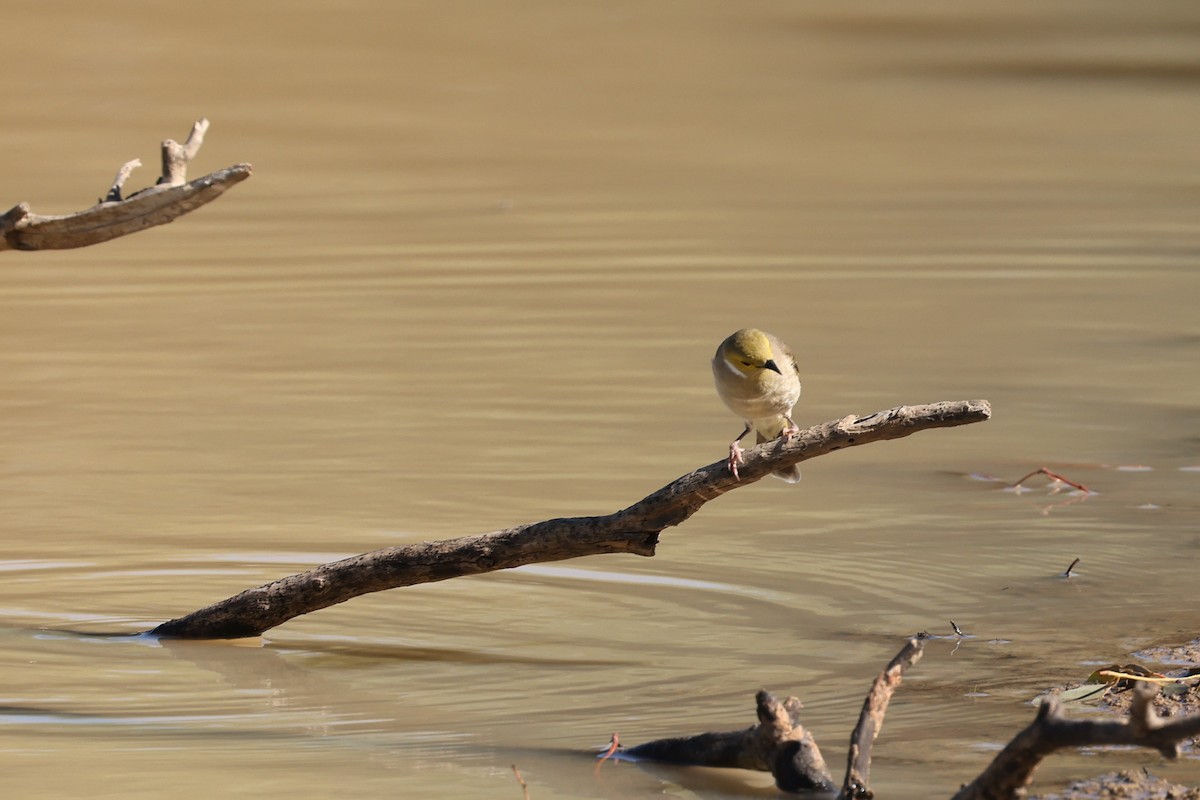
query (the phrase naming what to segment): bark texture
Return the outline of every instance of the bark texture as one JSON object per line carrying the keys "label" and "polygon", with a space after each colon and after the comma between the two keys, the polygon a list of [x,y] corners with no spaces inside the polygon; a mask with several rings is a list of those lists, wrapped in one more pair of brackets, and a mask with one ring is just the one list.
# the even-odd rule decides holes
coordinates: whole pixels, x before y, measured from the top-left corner
{"label": "bark texture", "polygon": [[197,154],[209,123],[203,118],[195,124],[187,141],[182,145],[172,140],[162,142],[163,174],[156,185],[122,199],[121,190],[130,173],[142,163],[136,159],[123,165],[103,200],[93,207],[69,215],[41,215],[32,213],[27,203],[18,204],[0,217],[0,249],[29,251],[78,248],[96,244],[170,222],[176,218],[212,201],[233,186],[250,176],[253,167],[247,163],[241,163],[188,182],[186,176],[188,162]]}
{"label": "bark texture", "polygon": [[1036,768],[1045,757],[1060,749],[1095,746],[1133,746],[1154,749],[1171,760],[1178,756],[1180,742],[1200,735],[1200,714],[1165,721],[1154,712],[1152,701],[1158,689],[1149,685],[1136,689],[1128,720],[1073,720],[1065,718],[1056,699],[1042,701],[1033,723],[1015,737],[977,778],[953,796],[953,800],[1018,800],[1022,798]]}
{"label": "bark texture", "polygon": [[661,530],[684,522],[706,503],[731,490],[754,483],[777,470],[848,447],[907,436],[920,431],[968,424],[989,419],[992,410],[985,399],[899,407],[861,417],[851,416],[803,430],[788,442],[773,440],[748,451],[738,479],[731,476],[724,459],[686,474],[627,508],[605,516],[552,519],[493,532],[446,540],[382,549],[335,562],[252,589],[158,626],[149,633],[163,637],[196,638],[231,638],[256,636],[297,616],[340,603],[366,593],[543,562],[604,553],[628,553],[653,556]]}
{"label": "bark texture", "polygon": [[626,750],[623,756],[667,762],[771,772],[779,789],[790,792],[809,791],[831,792],[834,788],[832,777],[814,739],[798,718],[802,705],[795,696],[781,702],[763,689],[756,694],[758,724],[742,731],[723,733],[713,732],[690,737],[655,740]]}
{"label": "bark texture", "polygon": [[913,637],[875,680],[866,698],[857,724],[851,736],[850,747],[847,759],[847,770],[839,800],[853,800],[875,797],[869,786],[872,746],[881,728],[892,695],[901,682],[904,672],[921,658],[923,651],[924,641]]}
{"label": "bark texture", "polygon": [[[711,732],[689,737],[655,740],[627,749],[624,756],[708,767],[731,767],[771,772],[779,789],[790,792],[812,791],[832,793],[834,787],[831,776],[816,742],[799,721],[800,701],[793,697],[781,704],[764,690],[757,694],[759,724],[743,731],[725,733]],[[851,739],[845,780],[836,800],[855,800],[875,797],[869,786],[871,749],[882,724],[891,696],[900,684],[905,671],[922,656],[924,644],[923,640],[912,638],[873,682]]]}

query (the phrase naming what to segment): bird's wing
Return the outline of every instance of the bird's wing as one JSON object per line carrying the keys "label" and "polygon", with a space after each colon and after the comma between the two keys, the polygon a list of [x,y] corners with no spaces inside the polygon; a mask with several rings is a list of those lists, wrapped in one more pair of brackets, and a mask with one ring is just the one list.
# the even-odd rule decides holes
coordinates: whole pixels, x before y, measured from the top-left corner
{"label": "bird's wing", "polygon": [[778,341],[779,347],[787,364],[791,367],[792,371],[799,377],[800,371],[790,347],[781,341]]}

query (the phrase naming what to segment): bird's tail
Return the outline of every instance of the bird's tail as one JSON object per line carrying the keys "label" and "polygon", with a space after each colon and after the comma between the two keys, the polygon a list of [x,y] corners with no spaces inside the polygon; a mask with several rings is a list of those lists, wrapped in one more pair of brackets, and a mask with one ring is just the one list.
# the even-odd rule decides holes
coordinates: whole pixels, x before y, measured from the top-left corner
{"label": "bird's tail", "polygon": [[[755,428],[757,444],[771,441],[780,437],[787,424],[786,420],[781,416],[771,420],[757,420]],[[797,464],[774,472],[771,474],[789,484],[799,483],[803,475]]]}

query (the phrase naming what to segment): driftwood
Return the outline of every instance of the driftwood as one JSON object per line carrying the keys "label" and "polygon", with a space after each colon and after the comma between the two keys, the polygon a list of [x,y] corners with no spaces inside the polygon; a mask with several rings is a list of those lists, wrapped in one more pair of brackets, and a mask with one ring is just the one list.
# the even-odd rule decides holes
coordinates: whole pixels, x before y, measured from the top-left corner
{"label": "driftwood", "polygon": [[[1156,715],[1152,701],[1159,687],[1144,683],[1136,689],[1128,720],[1069,720],[1063,714],[1056,698],[1043,701],[1032,724],[1016,735],[977,778],[954,794],[952,800],[1021,800],[1039,762],[1060,749],[1099,746],[1130,746],[1152,748],[1171,760],[1179,755],[1179,743],[1200,735],[1200,714],[1165,721]],[[624,750],[619,757],[710,767],[731,767],[771,772],[779,789],[790,792],[831,792],[832,780],[816,742],[799,720],[800,701],[791,696],[782,704],[764,690],[757,694],[759,724],[742,731],[655,740]],[[907,669],[922,657],[924,639],[912,638],[873,682],[851,737],[846,776],[836,800],[865,800],[875,796],[869,785],[872,745],[882,725],[889,701]]]}
{"label": "driftwood", "polygon": [[[732,767],[771,772],[779,789],[790,792],[809,791],[832,792],[834,787],[831,775],[815,741],[799,720],[800,701],[792,696],[781,704],[766,691],[759,691],[756,697],[759,724],[742,731],[723,733],[706,733],[689,737],[655,740],[630,748],[622,754],[626,757],[710,767]],[[904,672],[922,656],[924,641],[913,637],[875,680],[864,704],[851,738],[845,779],[837,800],[854,800],[873,797],[869,782],[872,745],[881,727],[891,696],[900,683]]]}
{"label": "driftwood", "polygon": [[756,694],[758,724],[741,731],[704,733],[695,736],[655,740],[624,750],[623,757],[701,766],[744,769],[771,772],[778,788],[789,792],[808,791],[831,792],[834,788],[833,780],[813,736],[800,722],[799,715],[802,705],[796,697],[790,697],[782,703],[764,689]]}
{"label": "driftwood", "polygon": [[52,216],[33,214],[27,203],[18,204],[0,217],[0,250],[20,250],[27,251],[77,248],[96,244],[169,222],[215,199],[232,186],[250,176],[253,167],[247,163],[241,163],[188,182],[186,176],[188,162],[197,154],[209,125],[208,120],[202,119],[195,123],[187,141],[182,145],[172,140],[162,142],[162,176],[155,185],[123,199],[121,194],[124,183],[141,162],[135,159],[122,165],[104,199],[95,206],[73,214]]}
{"label": "driftwood", "polygon": [[684,522],[705,503],[733,489],[756,482],[775,471],[843,448],[908,436],[919,431],[968,424],[988,419],[992,410],[986,400],[974,400],[899,407],[861,417],[852,416],[812,427],[787,441],[774,440],[748,451],[738,479],[731,475],[724,460],[693,471],[621,511],[604,516],[553,519],[484,534],[378,550],[328,564],[255,588],[155,627],[150,635],[181,638],[231,638],[256,636],[299,615],[322,609],[367,593],[537,563],[604,553],[629,553],[653,557],[661,530]]}
{"label": "driftwood", "polygon": [[[1067,720],[1057,699],[1045,699],[1031,725],[1021,731],[976,779],[959,790],[952,800],[1021,800],[1036,768],[1048,754],[1071,747],[1118,746],[1151,747],[1167,758],[1178,758],[1180,743],[1200,734],[1200,714],[1167,721],[1155,714],[1152,701],[1159,687],[1143,684],[1136,689],[1127,720]],[[731,733],[706,733],[674,739],[656,739],[620,752],[619,757],[698,766],[720,766],[768,772],[775,777],[775,786],[787,792],[832,792],[833,782],[817,744],[799,719],[800,701],[792,696],[781,703],[764,690],[757,693],[758,725]],[[911,638],[875,680],[860,712],[846,758],[846,778],[836,800],[864,800],[876,796],[870,788],[871,748],[881,727],[892,695],[908,667],[920,660],[924,647],[923,638]]]}
{"label": "driftwood", "polygon": [[875,796],[869,787],[869,779],[872,746],[881,728],[892,695],[899,685],[906,670],[920,659],[923,653],[923,639],[913,637],[875,680],[861,710],[859,719],[852,734],[847,759],[847,770],[839,800],[870,798]]}
{"label": "driftwood", "polygon": [[1047,756],[1060,749],[1093,746],[1131,746],[1152,748],[1171,760],[1178,756],[1180,742],[1200,735],[1200,714],[1164,721],[1153,710],[1152,701],[1159,688],[1145,685],[1136,688],[1128,720],[1071,720],[1063,717],[1058,699],[1045,699],[1040,705],[1034,722],[1015,737],[996,757],[980,776],[953,796],[953,800],[1017,800],[1023,796],[1037,766]]}

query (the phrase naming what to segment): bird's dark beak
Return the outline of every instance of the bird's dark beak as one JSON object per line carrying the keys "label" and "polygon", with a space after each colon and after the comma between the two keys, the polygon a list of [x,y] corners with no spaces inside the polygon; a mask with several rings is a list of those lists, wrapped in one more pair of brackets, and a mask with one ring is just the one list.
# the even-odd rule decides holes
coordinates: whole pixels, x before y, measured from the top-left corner
{"label": "bird's dark beak", "polygon": [[778,366],[774,360],[769,360],[763,365],[765,369],[769,369],[776,372],[778,374],[782,375],[782,373]]}

